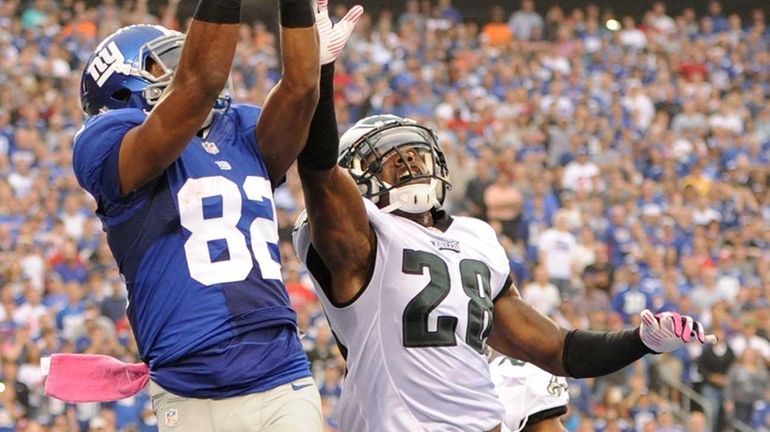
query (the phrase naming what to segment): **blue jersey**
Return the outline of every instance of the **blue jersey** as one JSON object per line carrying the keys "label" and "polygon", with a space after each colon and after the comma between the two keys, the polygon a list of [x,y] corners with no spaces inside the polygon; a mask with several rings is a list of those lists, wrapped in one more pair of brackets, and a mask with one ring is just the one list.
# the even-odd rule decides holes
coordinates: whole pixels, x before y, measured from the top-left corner
{"label": "blue jersey", "polygon": [[141,188],[124,196],[120,194],[118,157],[121,143],[126,133],[146,119],[146,113],[137,109],[117,109],[90,118],[75,138],[73,164],[77,180],[97,201],[97,212],[107,233],[108,242],[128,289],[128,316],[138,343],[140,358],[150,366],[152,380],[169,391],[186,397],[221,398],[263,391],[310,375],[309,364],[297,336],[296,319],[281,277],[275,209],[272,200],[272,187],[256,141],[255,128],[260,108],[234,104],[227,112],[216,114],[206,139],[195,136],[179,158],[159,176]]}

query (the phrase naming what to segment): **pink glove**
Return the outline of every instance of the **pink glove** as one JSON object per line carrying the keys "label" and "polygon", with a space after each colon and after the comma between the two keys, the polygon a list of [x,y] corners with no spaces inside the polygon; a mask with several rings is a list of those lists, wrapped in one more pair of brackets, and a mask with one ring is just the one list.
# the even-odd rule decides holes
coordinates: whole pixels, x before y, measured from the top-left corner
{"label": "pink glove", "polygon": [[328,0],[318,0],[316,7],[316,24],[319,37],[320,51],[320,61],[321,65],[328,64],[334,62],[341,53],[350,37],[354,29],[356,24],[364,12],[363,6],[357,5],[352,7],[342,20],[335,25],[331,22],[328,11]]}
{"label": "pink glove", "polygon": [[685,345],[694,337],[702,344],[707,343],[711,344],[716,343],[717,339],[715,335],[705,335],[702,324],[691,317],[674,312],[663,312],[655,315],[646,308],[641,314],[642,321],[640,329],[640,336],[643,342],[648,348],[657,353],[671,352]]}

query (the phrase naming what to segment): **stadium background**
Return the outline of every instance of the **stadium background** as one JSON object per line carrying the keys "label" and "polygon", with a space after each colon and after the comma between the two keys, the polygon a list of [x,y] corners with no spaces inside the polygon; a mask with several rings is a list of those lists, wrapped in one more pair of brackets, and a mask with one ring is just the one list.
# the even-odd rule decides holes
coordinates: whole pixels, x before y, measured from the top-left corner
{"label": "stadium background", "polygon": [[[638,18],[653,4],[652,0],[621,2],[614,0],[539,0],[536,8],[543,14],[551,5],[559,5],[566,10],[583,7],[591,2],[606,11],[611,11],[616,16],[632,15]],[[510,3],[509,9],[513,9],[519,2],[502,2],[494,0],[455,0],[451,3],[461,11],[466,21],[482,23],[489,19],[489,13],[491,8],[496,5]],[[766,13],[770,12],[770,4],[756,0],[734,0],[729,2],[724,2],[723,9],[726,14],[736,13],[747,17],[747,13],[754,8],[762,8]],[[275,2],[271,0],[245,0],[242,4],[253,7],[246,13],[247,17],[267,21],[271,17]],[[345,0],[337,3],[350,7],[355,4],[363,3],[370,13],[377,14],[383,9],[398,10],[404,9],[407,0],[356,2],[352,0]],[[676,2],[667,2],[669,13],[673,15],[679,15],[684,8],[690,7],[700,14],[707,12],[708,0],[684,0]],[[194,2],[188,2],[180,6],[179,10],[180,16],[185,17],[191,16],[195,6]],[[159,8],[163,2],[151,0],[150,4],[154,7]],[[96,4],[95,0],[90,0],[89,4]]]}
{"label": "stadium background", "polygon": [[[510,38],[522,22],[505,24],[521,4],[502,2],[502,22],[488,25],[494,0],[456,1],[406,14],[406,2],[364,2],[372,15],[363,20],[337,69],[337,101],[342,129],[366,113],[393,112],[427,121],[438,129],[450,160],[455,186],[449,204],[454,212],[488,218],[498,230],[525,298],[565,326],[603,330],[632,325],[640,308],[677,309],[700,318],[727,343],[702,350],[696,345],[667,356],[652,357],[610,377],[571,383],[572,406],[566,422],[570,431],[638,431],[770,430],[770,388],[767,367],[770,363],[770,194],[767,187],[770,158],[770,59],[766,1],[726,1],[721,12],[710,11],[713,1],[678,2],[663,14],[650,12],[653,2],[596,1],[597,17],[584,1],[537,1],[536,10],[544,30],[534,41]],[[174,10],[164,1],[0,1],[0,360],[0,432],[45,430],[154,431],[147,394],[112,404],[65,405],[43,397],[38,357],[60,351],[103,353],[136,362],[135,348],[124,315],[124,291],[88,196],[78,188],[71,172],[71,138],[83,122],[76,90],[82,65],[99,39],[125,23],[160,22],[179,29],[196,2],[185,0]],[[288,243],[292,223],[303,203],[295,175],[277,193],[285,277],[322,394],[329,432],[337,430],[333,415],[344,369],[307,278]],[[244,27],[234,67],[235,99],[259,103],[278,77],[273,2],[259,0],[244,8],[248,22],[267,22]],[[619,33],[605,29],[609,17],[624,23]],[[707,427],[709,406],[718,422]],[[623,18],[628,12],[634,16],[636,30]]]}

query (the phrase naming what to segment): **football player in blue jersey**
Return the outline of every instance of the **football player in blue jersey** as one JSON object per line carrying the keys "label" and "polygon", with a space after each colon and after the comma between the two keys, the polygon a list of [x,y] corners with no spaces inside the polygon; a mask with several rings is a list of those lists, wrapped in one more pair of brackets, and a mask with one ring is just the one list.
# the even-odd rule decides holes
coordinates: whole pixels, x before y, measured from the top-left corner
{"label": "football player in blue jersey", "polygon": [[[235,52],[240,19],[240,0],[201,0],[186,35],[157,26],[139,25],[124,27],[101,42],[86,65],[80,88],[82,105],[89,117],[75,138],[73,164],[78,182],[95,198],[108,241],[128,289],[128,315],[143,362],[149,366],[150,390],[161,430],[210,431],[321,431],[322,421],[319,396],[298,337],[296,319],[282,281],[273,191],[304,146],[319,94],[320,63],[316,13],[309,0],[279,0],[283,76],[261,107],[232,103],[224,92]],[[341,51],[349,33],[338,38],[334,49]]]}

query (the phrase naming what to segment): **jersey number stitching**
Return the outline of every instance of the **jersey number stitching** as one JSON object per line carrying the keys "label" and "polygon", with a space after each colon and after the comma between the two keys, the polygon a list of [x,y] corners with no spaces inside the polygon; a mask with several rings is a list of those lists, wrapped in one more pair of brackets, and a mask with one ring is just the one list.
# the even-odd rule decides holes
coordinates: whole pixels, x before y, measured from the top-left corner
{"label": "jersey number stitching", "polygon": [[[178,193],[180,223],[191,233],[184,246],[190,276],[195,280],[207,286],[217,284],[241,281],[246,279],[253,268],[252,255],[259,265],[263,279],[282,280],[280,263],[273,259],[267,243],[278,244],[278,237],[275,220],[257,216],[251,224],[249,230],[251,245],[250,252],[245,236],[237,226],[242,214],[242,197],[237,185],[232,181],[222,176],[211,176],[187,180]],[[248,200],[260,202],[268,200],[275,216],[275,206],[270,198],[272,194],[270,182],[264,178],[256,176],[248,176],[243,183],[243,190]],[[204,199],[221,198],[221,215],[217,217],[204,218]],[[225,241],[227,249],[227,259],[213,261],[209,251],[209,243],[216,241]]]}
{"label": "jersey number stitching", "polygon": [[[425,251],[404,250],[403,255],[402,271],[406,274],[423,275],[423,268],[428,268],[430,279],[429,284],[406,305],[402,318],[403,343],[405,347],[422,347],[453,346],[457,344],[455,334],[458,318],[449,316],[437,316],[437,329],[431,332],[428,327],[428,321],[430,314],[449,294],[451,283],[447,265],[439,256]],[[491,300],[491,273],[487,265],[480,261],[471,259],[465,259],[460,262],[461,283],[466,294],[470,299],[468,306],[468,321],[466,331],[466,343],[480,353],[484,354],[485,342],[491,330],[493,304]]]}

